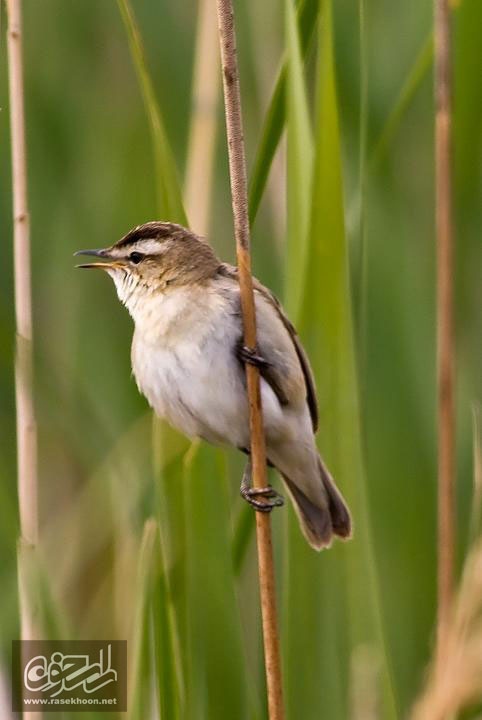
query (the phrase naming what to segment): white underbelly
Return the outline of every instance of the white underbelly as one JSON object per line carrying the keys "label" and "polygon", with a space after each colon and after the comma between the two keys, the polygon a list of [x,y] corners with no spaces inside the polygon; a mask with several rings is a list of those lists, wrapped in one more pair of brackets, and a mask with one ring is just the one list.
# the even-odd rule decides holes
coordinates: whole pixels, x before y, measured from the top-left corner
{"label": "white underbelly", "polygon": [[[175,349],[159,347],[145,347],[140,341],[134,340],[132,356],[133,369],[139,389],[146,397],[158,416],[164,418],[173,426],[190,437],[200,437],[214,444],[227,444],[240,448],[249,447],[249,425],[248,406],[242,366],[233,352],[237,338],[233,337],[210,338],[201,343],[191,340],[176,343]],[[264,420],[267,434],[276,434],[283,424],[281,407],[271,388],[262,379],[261,386]]]}

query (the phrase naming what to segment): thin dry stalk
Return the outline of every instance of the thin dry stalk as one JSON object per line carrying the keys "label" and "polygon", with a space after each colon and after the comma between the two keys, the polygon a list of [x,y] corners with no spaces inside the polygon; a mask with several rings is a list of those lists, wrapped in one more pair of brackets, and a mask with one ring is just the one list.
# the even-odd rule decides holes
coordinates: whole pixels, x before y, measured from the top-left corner
{"label": "thin dry stalk", "polygon": [[13,200],[15,301],[16,323],[16,348],[15,371],[17,434],[18,491],[20,522],[20,535],[18,559],[19,595],[22,639],[35,637],[34,609],[31,602],[31,591],[28,578],[32,564],[32,550],[36,547],[38,534],[37,517],[37,463],[36,430],[33,399],[32,322],[30,268],[29,214],[28,214],[23,80],[21,22],[21,0],[7,0],[8,24],[8,52]]}
{"label": "thin dry stalk", "polygon": [[[244,341],[247,347],[256,349],[256,323],[251,268],[246,169],[234,22],[234,14],[231,0],[217,0],[217,6],[222,66],[231,187],[244,331]],[[268,697],[269,720],[282,720],[284,716],[282,693],[281,668],[277,624],[273,557],[269,514],[256,513],[257,540],[262,618]],[[259,376],[258,369],[248,364],[246,368],[248,396],[250,413],[251,453],[254,487],[266,487],[266,459]]]}
{"label": "thin dry stalk", "polygon": [[438,544],[439,550],[438,573],[438,622],[437,637],[439,654],[444,652],[445,636],[452,596],[455,535],[454,508],[454,394],[453,387],[454,365],[453,298],[453,264],[452,255],[453,235],[451,162],[452,158],[451,137],[452,115],[451,60],[451,20],[449,0],[434,0],[435,80],[435,158],[437,261],[437,356],[438,378]]}
{"label": "thin dry stalk", "polygon": [[216,133],[218,97],[220,84],[218,71],[219,57],[217,42],[216,9],[211,0],[199,0],[198,21],[193,82],[191,122],[188,149],[186,177],[186,209],[190,224],[200,235],[208,234],[209,213],[212,190],[213,164]]}
{"label": "thin dry stalk", "polygon": [[473,408],[473,491],[471,521],[470,525],[471,531],[470,536],[472,541],[479,537],[481,530],[482,496],[482,458],[481,435],[480,408],[476,403]]}
{"label": "thin dry stalk", "polygon": [[27,180],[24,111],[21,24],[21,0],[7,0],[8,20],[8,46],[10,113],[11,151],[13,195],[14,252],[15,303],[17,340],[15,374],[16,378],[17,445],[18,461],[18,484],[21,534],[24,541],[34,546],[37,541],[37,478],[36,455],[36,429],[34,412],[32,382],[32,319],[31,300],[29,219],[27,199]]}
{"label": "thin dry stalk", "polygon": [[[21,21],[21,0],[7,0],[8,25],[7,38],[9,85],[13,200],[15,306],[16,320],[16,346],[15,373],[18,489],[20,524],[20,536],[17,555],[21,637],[26,640],[37,637],[37,616],[32,585],[38,530],[37,493],[37,455],[36,432],[33,397],[32,315],[31,302],[29,218],[28,212],[23,79]],[[41,713],[24,713],[24,717],[41,718]]]}

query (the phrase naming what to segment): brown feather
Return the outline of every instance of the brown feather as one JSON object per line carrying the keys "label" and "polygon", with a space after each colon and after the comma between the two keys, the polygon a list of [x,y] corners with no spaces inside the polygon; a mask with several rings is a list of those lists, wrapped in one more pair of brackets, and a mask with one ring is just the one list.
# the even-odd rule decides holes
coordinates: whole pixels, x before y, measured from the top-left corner
{"label": "brown feather", "polygon": [[[315,383],[313,373],[308,358],[299,338],[293,325],[287,317],[279,301],[271,291],[260,283],[257,279],[253,277],[253,281],[254,289],[262,295],[272,306],[276,311],[283,324],[287,330],[292,341],[303,373],[306,389],[306,398],[312,422],[314,432],[318,431],[319,415]],[[217,270],[220,275],[238,281],[238,273],[237,268],[226,263],[221,263]],[[277,388],[272,388],[275,392]]]}

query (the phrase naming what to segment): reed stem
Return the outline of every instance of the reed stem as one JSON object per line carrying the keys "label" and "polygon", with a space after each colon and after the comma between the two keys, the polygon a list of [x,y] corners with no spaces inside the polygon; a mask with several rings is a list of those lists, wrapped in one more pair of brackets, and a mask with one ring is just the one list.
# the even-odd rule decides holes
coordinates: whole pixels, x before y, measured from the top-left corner
{"label": "reed stem", "polygon": [[[221,55],[232,201],[244,331],[244,341],[247,347],[256,349],[256,321],[251,268],[246,169],[234,22],[232,0],[217,0],[217,6]],[[282,720],[284,716],[282,690],[281,669],[276,610],[274,570],[270,520],[269,514],[256,512],[256,524],[261,606],[268,698],[269,720]],[[258,488],[265,487],[267,483],[265,442],[262,413],[259,374],[254,366],[246,365],[247,386],[250,416],[251,450],[253,485]]]}
{"label": "reed stem", "polygon": [[36,545],[38,535],[37,516],[36,430],[33,399],[32,364],[32,324],[30,258],[30,232],[28,207],[23,82],[21,20],[21,0],[7,0],[8,24],[8,53],[12,177],[13,195],[14,265],[16,330],[16,351],[15,372],[16,394],[18,486],[21,538],[29,544]]}
{"label": "reed stem", "polygon": [[448,0],[434,0],[435,100],[435,206],[437,257],[437,360],[438,382],[438,546],[439,550],[438,567],[438,623],[437,627],[438,655],[441,660],[443,655],[453,593],[453,573],[455,540],[454,503],[454,461],[455,431],[454,408],[454,339],[453,316],[453,224],[452,201],[452,147],[451,139],[452,117],[451,40],[451,14]]}
{"label": "reed stem", "polygon": [[[24,108],[21,0],[6,0],[8,19],[7,42],[9,88],[13,211],[14,273],[16,332],[15,380],[17,451],[17,471],[20,532],[17,554],[18,593],[20,617],[20,633],[22,640],[36,639],[38,634],[38,603],[32,592],[33,578],[36,562],[35,552],[38,539],[37,475],[37,441],[33,394],[32,312],[30,262],[30,230],[27,193],[27,175]],[[38,712],[25,712],[22,716],[41,720],[42,714]]]}

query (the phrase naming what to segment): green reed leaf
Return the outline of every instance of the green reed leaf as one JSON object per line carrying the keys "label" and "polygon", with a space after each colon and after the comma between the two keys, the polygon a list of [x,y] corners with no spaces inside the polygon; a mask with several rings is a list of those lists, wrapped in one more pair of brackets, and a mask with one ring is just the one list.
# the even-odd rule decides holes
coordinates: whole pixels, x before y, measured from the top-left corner
{"label": "green reed leaf", "polygon": [[132,670],[128,685],[131,695],[128,714],[129,720],[140,720],[152,713],[151,703],[152,699],[151,685],[152,681],[151,650],[151,614],[156,552],[156,544],[158,540],[158,533],[156,521],[152,517],[145,522],[140,551],[138,580],[136,616],[134,623],[134,646]]}
{"label": "green reed leaf", "polygon": [[181,190],[175,161],[170,147],[161,113],[147,65],[142,40],[132,7],[129,0],[118,0],[118,4],[128,36],[130,50],[138,79],[151,131],[155,161],[158,190],[158,200],[160,217],[187,225],[186,213],[183,206]]}
{"label": "green reed leaf", "polygon": [[[249,214],[250,224],[254,223],[267,180],[272,161],[281,137],[284,126],[286,113],[285,106],[287,71],[286,61],[281,67],[269,105],[261,132],[261,136],[256,154],[250,179],[249,192]],[[302,0],[299,4],[296,15],[300,42],[301,55],[305,59],[307,55],[314,32],[319,9],[319,0]]]}
{"label": "green reed leaf", "polygon": [[417,54],[414,62],[408,72],[397,97],[377,139],[370,153],[369,162],[369,168],[371,169],[379,163],[394,137],[404,115],[421,83],[431,66],[433,57],[433,36],[431,30]]}
{"label": "green reed leaf", "polygon": [[185,520],[187,553],[185,558],[186,564],[187,664],[188,676],[186,718],[192,720],[203,717],[215,720],[228,717],[241,720],[247,717],[248,697],[242,646],[240,618],[236,597],[231,549],[230,502],[224,453],[205,446],[193,444],[185,459]]}
{"label": "green reed leaf", "polygon": [[286,304],[293,318],[298,314],[304,276],[307,251],[307,239],[310,205],[310,199],[313,159],[313,144],[303,70],[302,54],[293,4],[293,0],[286,0],[285,7],[287,51],[286,100],[287,132],[287,253],[288,261],[286,265]]}
{"label": "green reed leaf", "polygon": [[[322,707],[327,717],[348,717],[352,654],[361,646],[368,645],[378,655],[380,662],[380,689],[383,699],[383,718],[397,717],[385,650],[375,568],[364,483],[359,406],[348,267],[348,256],[344,224],[342,165],[335,81],[331,1],[325,0],[320,33],[320,49],[317,82],[318,97],[315,142],[315,154],[308,259],[299,329],[314,368],[320,400],[320,445],[328,465],[351,507],[354,520],[354,539],[345,544],[336,542],[330,550],[317,555],[302,540],[292,513],[287,528],[286,586],[284,608],[285,643],[284,652],[287,671],[287,697],[288,717],[318,718]],[[288,620],[294,617],[301,607],[305,621],[292,630]]]}

